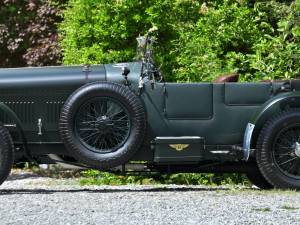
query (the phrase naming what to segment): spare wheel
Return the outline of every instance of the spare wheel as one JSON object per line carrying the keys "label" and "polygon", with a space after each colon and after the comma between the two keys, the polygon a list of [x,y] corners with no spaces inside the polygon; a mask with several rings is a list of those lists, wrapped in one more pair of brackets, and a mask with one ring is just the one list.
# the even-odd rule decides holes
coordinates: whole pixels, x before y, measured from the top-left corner
{"label": "spare wheel", "polygon": [[139,97],[134,94],[128,87],[119,84],[106,82],[97,82],[85,85],[74,92],[66,101],[62,109],[59,126],[61,137],[65,145],[72,155],[79,161],[95,168],[104,169],[115,167],[125,163],[132,158],[142,143],[146,128],[146,119],[144,107]]}

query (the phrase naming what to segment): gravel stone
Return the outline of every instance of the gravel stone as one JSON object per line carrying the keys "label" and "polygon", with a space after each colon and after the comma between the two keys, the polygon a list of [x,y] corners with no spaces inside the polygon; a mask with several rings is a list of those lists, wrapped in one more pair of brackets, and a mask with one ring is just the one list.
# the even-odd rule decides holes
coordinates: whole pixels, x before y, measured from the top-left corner
{"label": "gravel stone", "polygon": [[229,225],[254,224],[258,225],[289,224],[300,224],[300,193],[292,191],[261,191],[255,188],[224,186],[213,187],[209,186],[180,186],[176,185],[136,186],[80,186],[77,179],[57,179],[41,177],[30,173],[20,172],[11,176],[0,188],[0,201],[1,225],[11,224],[20,225],[41,225],[45,224],[66,225],[82,224],[89,225],[103,224],[108,225],[147,224],[151,225],[160,224],[171,224],[186,225],[190,224],[213,225]]}

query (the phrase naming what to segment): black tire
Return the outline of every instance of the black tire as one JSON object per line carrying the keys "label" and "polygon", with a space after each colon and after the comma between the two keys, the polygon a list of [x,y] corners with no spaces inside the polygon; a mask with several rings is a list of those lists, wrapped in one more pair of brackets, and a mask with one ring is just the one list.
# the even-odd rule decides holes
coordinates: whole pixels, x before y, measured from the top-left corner
{"label": "black tire", "polygon": [[13,165],[14,159],[14,147],[13,142],[10,135],[8,131],[5,127],[1,126],[0,127],[0,185],[6,180],[10,173],[11,169]]}
{"label": "black tire", "polygon": [[128,87],[114,83],[104,82],[98,82],[85,85],[74,92],[66,101],[62,109],[60,120],[60,131],[61,137],[65,145],[70,152],[78,161],[98,169],[106,169],[118,166],[128,162],[139,148],[143,141],[146,129],[146,114],[142,102]]}
{"label": "black tire", "polygon": [[246,175],[250,182],[257,187],[261,189],[268,190],[273,189],[273,185],[272,185],[266,180],[257,167],[252,169],[254,170],[253,171],[246,173]]}
{"label": "black tire", "polygon": [[292,109],[280,113],[266,122],[262,129],[258,138],[257,145],[256,157],[259,169],[268,182],[276,188],[287,189],[300,189],[300,158],[299,154],[300,148],[298,147],[300,140],[300,109]]}

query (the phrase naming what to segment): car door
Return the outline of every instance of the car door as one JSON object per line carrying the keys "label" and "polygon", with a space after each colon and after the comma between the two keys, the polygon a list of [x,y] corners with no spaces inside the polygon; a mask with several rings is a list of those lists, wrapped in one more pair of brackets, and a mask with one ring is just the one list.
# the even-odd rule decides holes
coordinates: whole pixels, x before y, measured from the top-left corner
{"label": "car door", "polygon": [[165,113],[166,117],[170,120],[207,120],[212,118],[213,114],[213,85],[210,83],[165,83]]}

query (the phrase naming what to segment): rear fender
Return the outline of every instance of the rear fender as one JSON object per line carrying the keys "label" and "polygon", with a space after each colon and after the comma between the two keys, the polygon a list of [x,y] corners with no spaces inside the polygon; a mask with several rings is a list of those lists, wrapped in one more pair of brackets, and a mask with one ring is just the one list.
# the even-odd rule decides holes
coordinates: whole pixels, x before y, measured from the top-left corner
{"label": "rear fender", "polygon": [[[22,141],[23,145],[26,145],[26,140],[24,132],[21,121],[20,120],[14,111],[9,107],[5,104],[4,103],[0,103],[0,112],[1,112],[6,116],[9,118],[15,123],[18,134]],[[4,126],[6,125],[4,124],[3,124]]]}
{"label": "rear fender", "polygon": [[300,108],[300,94],[299,90],[294,92],[290,92],[278,95],[270,99],[265,103],[262,106],[252,117],[247,126],[244,135],[243,147],[244,155],[243,159],[247,161],[249,158],[251,149],[255,147],[258,136],[260,131],[265,123],[268,119],[280,112],[286,110],[290,108]]}

